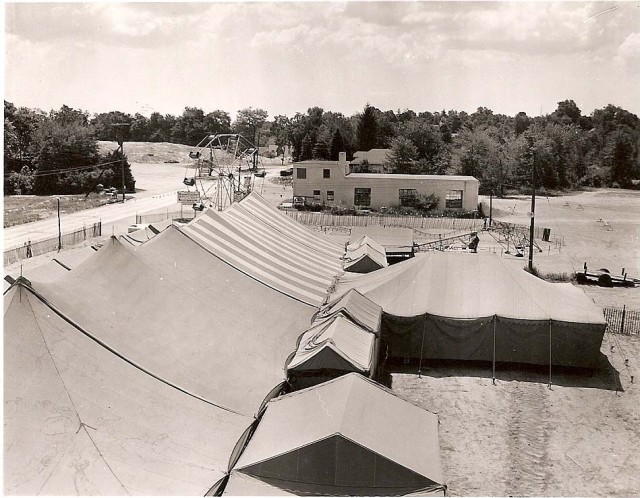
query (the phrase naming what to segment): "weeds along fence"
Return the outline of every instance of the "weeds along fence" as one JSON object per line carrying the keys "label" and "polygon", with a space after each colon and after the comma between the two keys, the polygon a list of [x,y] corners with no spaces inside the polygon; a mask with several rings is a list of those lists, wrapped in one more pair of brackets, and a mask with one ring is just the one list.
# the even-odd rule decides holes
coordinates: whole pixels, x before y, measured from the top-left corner
{"label": "weeds along fence", "polygon": [[606,332],[615,333],[629,335],[640,335],[640,311],[628,310],[624,306],[622,309],[618,308],[604,308],[604,313],[607,324]]}
{"label": "weeds along fence", "polygon": [[167,220],[169,219],[174,220],[193,220],[196,216],[196,212],[191,209],[187,209],[189,210],[146,214],[141,215],[136,213],[136,224],[151,223],[155,223]]}
{"label": "weeds along fence", "polygon": [[98,222],[91,225],[80,228],[73,231],[63,233],[60,238],[57,236],[30,242],[4,251],[4,266],[14,263],[21,260],[40,255],[55,251],[62,247],[69,247],[92,238],[98,237],[102,235],[102,223]]}
{"label": "weeds along fence", "polygon": [[376,226],[421,229],[433,229],[454,231],[455,230],[466,230],[481,229],[484,223],[482,219],[444,218],[433,218],[413,216],[369,215],[362,216],[352,215],[338,215],[329,213],[302,211],[285,211],[287,215],[299,223],[310,226],[345,227],[355,227]]}

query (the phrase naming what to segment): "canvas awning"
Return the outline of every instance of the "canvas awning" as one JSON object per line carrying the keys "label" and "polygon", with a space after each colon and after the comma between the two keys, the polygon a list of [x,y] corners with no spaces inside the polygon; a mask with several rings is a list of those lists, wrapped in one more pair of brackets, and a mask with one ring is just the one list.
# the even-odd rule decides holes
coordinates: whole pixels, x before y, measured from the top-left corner
{"label": "canvas awning", "polygon": [[397,495],[412,493],[443,493],[444,486],[438,437],[438,417],[403,400],[389,390],[357,374],[352,373],[313,387],[277,398],[269,402],[260,424],[234,468],[236,472],[240,472],[271,485],[297,494],[354,496]]}
{"label": "canvas awning", "polygon": [[338,314],[327,320],[315,324],[302,334],[295,352],[287,366],[288,372],[300,372],[304,371],[329,369],[349,372],[354,371],[367,375],[375,368],[375,347],[376,335],[358,326],[342,315]]}

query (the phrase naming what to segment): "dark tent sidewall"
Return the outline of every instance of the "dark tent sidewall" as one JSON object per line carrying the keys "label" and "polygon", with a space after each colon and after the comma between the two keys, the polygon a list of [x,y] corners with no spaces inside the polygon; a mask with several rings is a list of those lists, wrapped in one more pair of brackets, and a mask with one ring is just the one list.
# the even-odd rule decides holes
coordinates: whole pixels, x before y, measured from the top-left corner
{"label": "dark tent sidewall", "polygon": [[560,366],[594,368],[598,363],[605,326],[600,324],[581,324],[548,320],[535,321],[496,317],[488,317],[472,319],[458,319],[425,315],[410,317],[393,316],[385,313],[382,320],[382,331],[389,344],[391,357],[426,359],[491,361]]}

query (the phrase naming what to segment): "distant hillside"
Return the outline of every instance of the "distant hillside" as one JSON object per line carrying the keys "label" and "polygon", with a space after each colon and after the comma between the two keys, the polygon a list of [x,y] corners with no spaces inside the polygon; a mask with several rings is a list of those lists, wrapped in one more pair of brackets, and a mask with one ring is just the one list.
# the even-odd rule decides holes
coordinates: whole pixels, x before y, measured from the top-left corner
{"label": "distant hillside", "polygon": [[[192,161],[189,157],[189,152],[196,149],[194,147],[178,144],[162,142],[124,142],[124,150],[129,162],[148,163],[164,163],[176,161],[180,163],[191,163]],[[118,145],[113,141],[98,141],[100,152],[104,154],[110,151],[117,149]]]}

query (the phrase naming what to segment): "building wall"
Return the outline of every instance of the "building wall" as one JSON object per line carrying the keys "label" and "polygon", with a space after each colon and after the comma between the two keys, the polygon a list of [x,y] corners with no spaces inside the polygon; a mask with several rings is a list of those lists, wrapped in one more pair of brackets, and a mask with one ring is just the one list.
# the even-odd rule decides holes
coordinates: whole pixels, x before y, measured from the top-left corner
{"label": "building wall", "polygon": [[[449,209],[461,211],[472,211],[477,208],[479,181],[472,177],[436,175],[394,175],[349,173],[349,164],[345,162],[321,161],[304,161],[299,163],[294,163],[293,182],[293,195],[306,197],[309,202],[316,202],[331,206],[354,207],[354,193],[356,188],[371,188],[371,197],[370,208],[375,209],[400,205],[399,189],[415,189],[419,195],[435,194],[439,199],[438,211]],[[455,190],[462,191],[462,208],[446,208],[446,198],[448,193]],[[306,178],[300,178],[299,169],[304,169]],[[329,178],[325,178],[325,170],[329,171]],[[333,199],[326,193],[334,192]],[[314,191],[319,191],[319,195],[314,195]]]}

